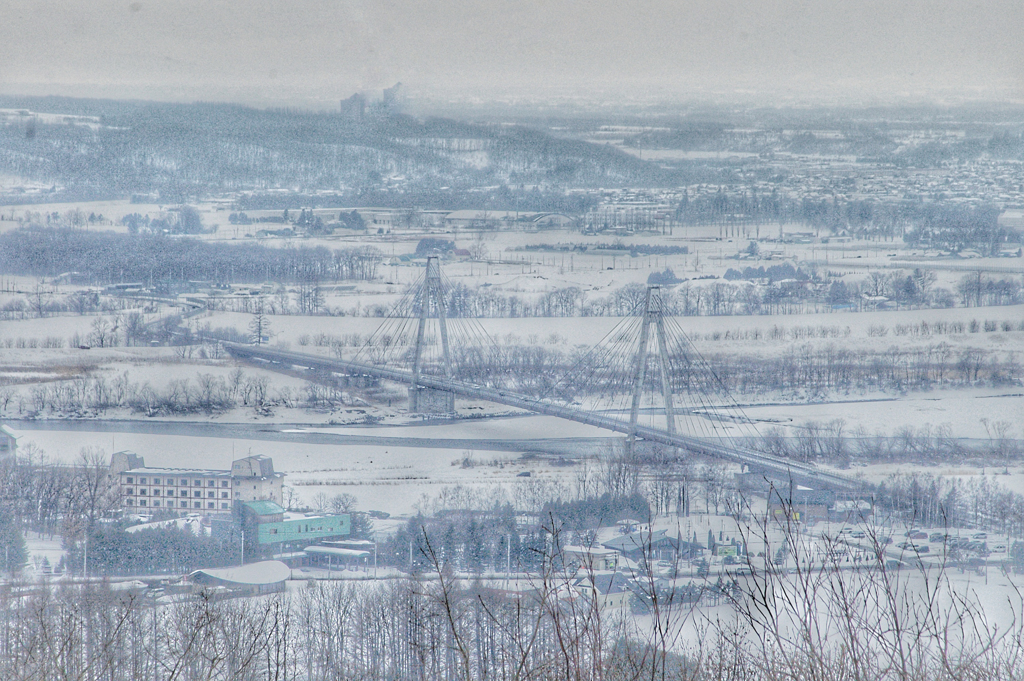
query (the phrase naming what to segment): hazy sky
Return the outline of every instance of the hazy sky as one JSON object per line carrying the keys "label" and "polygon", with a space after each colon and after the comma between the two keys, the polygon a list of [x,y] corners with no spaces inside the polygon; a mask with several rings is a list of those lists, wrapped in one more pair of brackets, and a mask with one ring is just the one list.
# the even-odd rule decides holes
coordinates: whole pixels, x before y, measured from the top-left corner
{"label": "hazy sky", "polygon": [[376,89],[401,81],[415,93],[452,93],[490,97],[502,90],[640,95],[646,93],[683,98],[704,93],[754,92],[782,99],[841,95],[920,98],[979,97],[1024,100],[1024,1],[904,0],[578,0],[286,0],[0,0],[0,93],[259,101],[298,100],[332,102],[359,89]]}

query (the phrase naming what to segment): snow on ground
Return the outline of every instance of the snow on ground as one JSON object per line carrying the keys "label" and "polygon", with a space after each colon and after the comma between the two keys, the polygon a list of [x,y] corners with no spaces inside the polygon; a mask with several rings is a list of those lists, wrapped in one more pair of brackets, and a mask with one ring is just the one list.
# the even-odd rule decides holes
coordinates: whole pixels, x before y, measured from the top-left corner
{"label": "snow on ground", "polygon": [[[883,350],[888,347],[945,343],[1019,352],[1024,344],[1024,332],[1015,329],[1024,321],[1024,305],[997,307],[857,312],[822,314],[678,317],[673,319],[703,352],[744,349],[754,352],[777,352],[811,343],[829,343],[842,347],[871,347]],[[617,317],[527,317],[518,318],[474,319],[495,341],[563,346],[592,345],[623,320]],[[299,339],[307,335],[312,339],[321,333],[340,338],[350,334],[358,334],[364,338],[380,327],[384,320],[376,317],[337,317],[288,315],[269,317],[274,344],[289,344],[292,350],[306,352],[316,351],[316,346],[298,346]],[[896,325],[959,321],[968,324],[972,321],[1012,322],[1015,330],[955,334],[895,335]],[[245,313],[214,312],[199,318],[213,327],[232,327],[244,332],[253,317]],[[725,338],[727,332],[731,334],[760,330],[763,337],[757,340]],[[811,337],[793,341],[793,329],[805,330],[809,327],[814,331]],[[839,333],[818,339],[822,327],[837,327]],[[774,327],[786,331],[778,339],[764,336]],[[885,327],[885,336],[871,335],[872,327]],[[448,322],[454,325],[462,323],[458,318]],[[552,333],[559,337],[552,344]]]}
{"label": "snow on ground", "polygon": [[[119,200],[93,201],[70,203],[29,204],[18,206],[9,206],[4,208],[4,213],[8,218],[12,215],[18,219],[24,218],[26,213],[43,214],[57,212],[62,216],[70,210],[79,209],[87,215],[91,213],[103,216],[104,220],[116,223],[124,216],[133,213],[149,213],[155,218],[157,212],[162,211],[164,207],[153,204],[135,204],[126,199]],[[88,231],[115,231],[127,233],[127,228],[121,225],[101,224],[94,224],[87,225]]]}
{"label": "snow on ground", "polygon": [[[7,339],[36,339],[40,341],[46,338],[55,337],[61,339],[65,345],[69,343],[69,338],[77,333],[85,343],[91,332],[91,327],[98,316],[59,316],[30,319],[7,321],[0,322],[0,340]],[[113,315],[104,315],[108,322],[113,319]]]}
{"label": "snow on ground", "polygon": [[[794,351],[798,358],[804,346],[830,344],[840,348],[884,350],[890,347],[902,349],[946,343],[955,351],[967,346],[1019,356],[1024,348],[1024,331],[914,336],[894,336],[892,330],[896,324],[979,319],[1024,320],[1024,305],[1001,308],[904,311],[820,315],[708,317],[677,318],[683,330],[700,337],[694,342],[702,353],[726,352],[772,356]],[[880,430],[889,434],[899,428],[949,425],[955,437],[987,437],[981,419],[1019,421],[1024,414],[1024,403],[1016,386],[914,392],[897,395],[886,393],[856,393],[830,396],[828,404],[793,404],[746,407],[749,416],[770,423],[799,425],[808,420],[829,421],[838,418],[846,419],[850,431],[860,425],[872,435]],[[528,318],[478,320],[496,342],[530,342],[567,351],[572,345],[591,345],[621,321],[617,318]],[[274,319],[279,329],[275,342],[298,352],[329,355],[331,349],[314,345],[297,345],[298,338],[322,333],[340,338],[348,334],[370,335],[380,324],[380,319],[348,317],[291,317]],[[708,340],[711,334],[769,329],[776,325],[790,329],[806,326],[839,326],[850,331],[847,337],[800,340]],[[235,313],[215,313],[216,325],[243,327],[249,317]],[[883,337],[869,335],[870,328],[884,326],[891,331]]]}
{"label": "snow on ground", "polygon": [[[302,245],[342,248],[371,245],[386,254],[377,282],[341,282],[345,290],[327,288],[328,306],[347,310],[394,303],[410,283],[422,276],[422,265],[386,264],[391,257],[414,252],[419,239],[428,236],[453,240],[457,247],[481,246],[492,262],[445,262],[444,273],[452,281],[531,298],[564,286],[580,286],[589,298],[602,297],[624,284],[645,282],[650,272],[672,267],[679,277],[721,276],[727,268],[778,264],[783,260],[830,271],[852,282],[867,277],[867,266],[884,267],[916,257],[929,266],[959,268],[965,261],[943,260],[890,243],[860,242],[845,244],[763,244],[766,249],[781,251],[774,260],[736,260],[756,231],[724,233],[717,227],[687,228],[669,235],[641,234],[628,236],[627,243],[688,247],[690,254],[635,257],[602,253],[515,250],[534,245],[611,244],[617,237],[566,232],[393,231],[386,235],[364,234],[300,240],[272,239],[259,241],[275,247]],[[830,344],[838,348],[879,350],[949,344],[955,351],[967,347],[1018,355],[1024,350],[1024,331],[896,336],[896,325],[958,321],[1010,321],[1015,329],[1024,319],[1024,305],[1008,307],[759,316],[685,317],[675,320],[702,352],[770,356]],[[318,487],[355,492],[364,508],[411,510],[424,489],[455,482],[480,486],[490,479],[479,466],[465,469],[450,463],[462,457],[460,449],[444,449],[301,445],[238,439],[235,456],[250,451],[272,454],[303,496]],[[748,414],[765,422],[798,427],[807,421],[847,420],[848,433],[861,425],[867,432],[949,425],[955,437],[986,437],[981,419],[1020,421],[1024,411],[1018,390],[981,388],[900,395],[870,394],[833,397],[834,403],[748,406]],[[351,428],[334,432],[393,437],[439,437],[453,439],[516,439],[524,437],[608,437],[610,433],[544,417],[404,425],[402,386],[387,386],[395,405],[370,407],[358,401],[360,391],[350,393],[351,404],[332,413],[275,405],[273,415],[256,418],[250,408],[189,419],[270,427],[277,423],[303,424],[352,423],[370,415],[385,419],[385,428]],[[226,379],[236,366],[229,360],[182,360],[173,348],[3,349],[3,364],[29,370],[20,377],[32,381],[61,377],[38,368],[44,364],[62,366],[62,371],[110,378],[127,372],[131,381],[163,389],[169,381],[209,374]],[[139,451],[151,465],[228,465],[232,456],[227,441],[171,436],[33,431],[23,442],[34,440],[58,458],[74,458],[84,443]],[[575,346],[590,347],[621,320],[617,318],[520,318],[476,320],[497,343],[527,343],[571,351]],[[330,353],[330,348],[298,344],[303,337],[369,335],[381,325],[380,317],[271,316],[272,342],[298,352]],[[0,322],[0,340],[89,334],[95,316],[64,316]],[[224,205],[200,205],[205,224],[220,228],[202,239],[239,240],[251,229],[228,225]],[[162,206],[115,201],[84,204],[78,207],[116,221],[129,212],[156,215]],[[245,365],[245,374],[269,377],[271,399],[285,389],[298,398],[306,381]],[[246,330],[252,316],[234,312],[211,312],[196,316],[195,324]],[[5,287],[16,286],[22,297],[35,288],[35,278],[5,276]],[[463,414],[509,412],[503,408],[458,401]],[[25,212],[67,211],[70,205],[12,207],[5,217]],[[786,332],[755,340],[743,339],[745,332],[781,327]],[[938,270],[938,286],[951,286],[964,272]],[[802,334],[794,341],[793,329],[837,327],[836,334]],[[1015,267],[1019,261],[978,259],[971,266]],[[521,479],[505,480],[514,466],[491,471],[506,484],[524,484]],[[123,410],[105,414],[109,419],[138,417]],[[0,381],[14,383],[16,371],[4,369]],[[486,457],[511,458],[509,453],[486,453]],[[89,229],[124,229],[107,225]]]}
{"label": "snow on ground", "polygon": [[[910,595],[918,605],[934,593],[934,614],[942,616],[963,599],[971,604],[973,619],[965,619],[965,631],[952,626],[948,634],[955,642],[958,631],[964,631],[969,635],[973,626],[996,633],[1013,632],[1021,625],[1022,606],[1020,594],[1021,582],[1019,576],[1009,576],[999,570],[990,568],[980,575],[974,572],[944,571],[941,576],[946,581],[936,588],[937,570],[902,569],[892,593]],[[810,632],[798,625],[785,623],[804,611],[799,596],[801,588],[791,584],[792,577],[783,576],[777,588],[786,589],[790,597],[776,601],[785,605],[776,610],[780,634],[804,642],[804,632],[809,633],[819,642],[834,640],[846,641],[842,618],[836,616],[834,604],[827,603],[827,592],[823,589],[817,593],[820,599],[813,615],[802,615],[804,624],[811,628]],[[683,649],[695,649],[700,645],[715,645],[714,635],[719,625],[724,633],[732,630],[731,625],[738,623],[738,631],[747,631],[752,622],[742,617],[731,604],[704,605],[694,608],[683,606],[672,611],[681,630],[676,645]],[[852,610],[857,613],[859,631],[875,622],[880,628],[890,624],[889,613],[872,601],[874,588],[855,597]],[[637,616],[639,626],[650,626],[650,617]],[[759,593],[763,585],[752,586],[752,593]],[[934,648],[936,641],[926,641],[924,645]]]}
{"label": "snow on ground", "polygon": [[161,388],[170,380],[185,378],[194,379],[199,372],[226,376],[234,368],[222,362],[208,361],[185,361],[178,357],[174,347],[107,347],[84,350],[76,348],[42,349],[5,348],[0,356],[0,384],[33,382],[33,376],[25,376],[27,368],[30,374],[41,374],[35,378],[51,380],[85,375],[112,379],[127,372],[131,381],[137,383],[152,381],[155,387]]}
{"label": "snow on ground", "polygon": [[[147,466],[229,469],[233,459],[253,454],[262,454],[273,458],[275,470],[286,473],[285,484],[293,488],[301,502],[308,503],[320,492],[327,494],[351,493],[357,497],[359,510],[379,509],[398,516],[415,513],[424,493],[433,499],[445,486],[459,485],[488,494],[480,496],[494,503],[501,495],[490,488],[501,484],[510,496],[516,494],[516,488],[537,488],[568,475],[573,468],[561,468],[539,459],[523,459],[516,453],[504,451],[494,452],[466,449],[363,445],[326,445],[133,433],[106,433],[75,431],[26,431],[21,431],[20,448],[31,442],[58,460],[72,462],[82,447],[97,447],[107,451],[131,450],[143,456]],[[463,460],[468,457],[471,465],[463,466]],[[518,477],[528,471],[531,477]]]}
{"label": "snow on ground", "polygon": [[901,462],[860,465],[850,469],[842,470],[826,465],[821,466],[828,470],[834,470],[848,476],[853,476],[874,484],[882,482],[894,475],[923,475],[940,476],[965,482],[975,481],[980,482],[984,479],[995,485],[1019,494],[1024,494],[1024,466],[1017,462],[1008,465],[1004,464],[980,465],[975,463],[955,464],[948,463],[930,464]]}
{"label": "snow on ground", "polygon": [[358,427],[316,428],[312,431],[381,437],[438,438],[463,439],[492,439],[513,441],[528,438],[582,438],[623,437],[619,434],[593,426],[544,415],[534,415],[511,418],[469,420],[435,423],[431,425],[411,425],[395,427]]}
{"label": "snow on ground", "polygon": [[135,525],[126,528],[126,532],[133,533],[149,529],[162,529],[166,528],[187,529],[194,534],[198,536],[205,534],[209,535],[209,527],[204,528],[201,515],[196,514],[162,521],[148,522]]}
{"label": "snow on ground", "polygon": [[25,536],[27,563],[36,573],[42,574],[44,558],[51,568],[55,568],[66,555],[66,551],[62,548],[62,541],[59,535],[50,536],[31,531],[26,531]]}
{"label": "snow on ground", "polygon": [[[909,427],[917,431],[929,425],[933,432],[939,427],[948,425],[956,438],[988,438],[983,421],[1009,420],[1018,425],[1024,417],[1024,403],[1020,388],[1002,389],[986,388],[938,391],[862,399],[855,396],[849,400],[814,404],[799,403],[761,406],[757,405],[745,406],[744,411],[748,416],[759,421],[758,427],[762,432],[773,425],[793,428],[787,433],[795,436],[808,420],[823,423],[842,418],[847,424],[847,437],[860,425],[870,435],[878,434],[891,435],[901,429]],[[1024,437],[1024,433],[1014,432],[1013,437]]]}

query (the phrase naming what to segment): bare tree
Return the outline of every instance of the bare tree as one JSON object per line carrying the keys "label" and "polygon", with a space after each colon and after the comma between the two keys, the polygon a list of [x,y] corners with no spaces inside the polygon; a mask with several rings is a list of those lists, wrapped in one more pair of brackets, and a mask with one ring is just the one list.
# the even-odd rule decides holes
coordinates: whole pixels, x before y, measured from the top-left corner
{"label": "bare tree", "polygon": [[93,321],[90,327],[91,331],[89,338],[92,344],[101,347],[111,344],[111,340],[113,336],[113,331],[110,323],[103,317],[96,317]]}
{"label": "bare tree", "polygon": [[29,309],[37,318],[41,318],[45,316],[50,301],[50,297],[46,292],[41,282],[37,282],[31,294],[28,299],[28,305]]}
{"label": "bare tree", "polygon": [[325,492],[317,492],[310,500],[312,508],[318,513],[325,513],[328,509],[330,507],[331,501]]}
{"label": "bare tree", "polygon": [[263,345],[264,339],[268,339],[270,335],[270,321],[265,310],[264,300],[261,295],[255,300],[253,308],[253,313],[249,325],[250,342],[255,345]]}
{"label": "bare tree", "polygon": [[336,495],[330,499],[329,507],[332,513],[339,514],[344,514],[351,513],[355,508],[357,503],[357,499],[353,494],[346,493]]}

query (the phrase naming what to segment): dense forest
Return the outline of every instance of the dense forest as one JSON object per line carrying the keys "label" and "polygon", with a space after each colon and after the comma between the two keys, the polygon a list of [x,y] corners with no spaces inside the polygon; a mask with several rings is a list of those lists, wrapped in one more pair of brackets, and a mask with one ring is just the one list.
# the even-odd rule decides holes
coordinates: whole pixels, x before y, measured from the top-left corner
{"label": "dense forest", "polygon": [[37,227],[0,234],[0,270],[8,273],[50,277],[66,272],[75,272],[93,283],[138,282],[151,286],[162,281],[254,282],[271,280],[280,282],[358,280],[374,279],[383,257],[381,252],[372,247],[330,250],[324,247],[270,248],[255,243],[221,244],[186,238],[177,238],[156,234],[132,235]]}

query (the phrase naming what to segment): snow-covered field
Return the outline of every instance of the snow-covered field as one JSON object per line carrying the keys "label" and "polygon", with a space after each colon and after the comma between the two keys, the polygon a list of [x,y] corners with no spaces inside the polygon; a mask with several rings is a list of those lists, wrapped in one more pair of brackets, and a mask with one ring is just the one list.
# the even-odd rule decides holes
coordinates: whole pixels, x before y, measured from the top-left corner
{"label": "snow-covered field", "polygon": [[[1017,329],[1024,320],[1024,305],[987,308],[966,308],[763,316],[675,317],[675,321],[702,352],[745,350],[752,352],[780,352],[805,345],[831,344],[849,349],[900,347],[945,343],[955,347],[975,347],[1013,352],[1024,352],[1024,332]],[[553,344],[561,346],[593,345],[622,320],[617,317],[527,317],[523,318],[473,319],[496,341],[545,345],[552,344],[552,334],[558,337]],[[299,339],[304,336],[314,337],[321,333],[340,338],[348,334],[359,334],[364,338],[378,328],[384,320],[374,317],[334,317],[289,315],[270,317],[270,326],[274,343],[288,344],[297,352]],[[962,322],[967,325],[973,320],[981,324],[986,321],[1011,322],[1014,328],[1010,331],[963,333],[897,334],[896,327],[926,324],[933,327],[936,322]],[[229,312],[211,312],[198,317],[202,323],[217,327],[232,327],[244,331],[252,315]],[[742,334],[757,330],[763,335],[755,341],[744,338]],[[778,337],[768,335],[773,328],[782,330]],[[461,320],[453,319],[450,324],[459,324]]]}
{"label": "snow-covered field", "polygon": [[[868,266],[886,267],[898,262],[919,262],[938,267],[936,286],[951,287],[962,275],[963,261],[945,260],[888,243],[810,244],[771,244],[773,260],[735,259],[755,232],[703,227],[676,229],[672,235],[639,234],[627,237],[632,244],[688,247],[689,254],[641,256],[522,249],[532,245],[611,244],[616,237],[562,231],[497,233],[433,230],[432,236],[454,240],[457,247],[486,251],[488,262],[456,261],[444,263],[445,275],[454,282],[530,298],[567,286],[580,286],[588,299],[606,296],[625,283],[645,283],[649,274],[670,267],[691,286],[719,280],[696,280],[697,276],[721,276],[728,268],[788,263],[827,270],[851,283],[865,278]],[[464,447],[395,447],[371,445],[310,445],[241,438],[231,440],[170,435],[26,431],[22,443],[34,442],[54,456],[70,460],[86,445],[138,451],[152,466],[228,466],[232,457],[251,451],[271,455],[301,497],[351,490],[360,500],[360,507],[411,513],[423,494],[456,483],[480,491],[497,482],[509,489],[533,486],[548,478],[569,479],[572,473],[535,461],[520,462],[515,452],[474,452],[474,458],[505,464],[461,467]],[[970,347],[1021,362],[1024,351],[1024,305],[1008,307],[937,309],[760,316],[682,317],[675,320],[703,354],[773,357],[825,346],[854,350],[904,349],[945,344],[954,352]],[[254,428],[333,428],[333,432],[386,437],[482,440],[515,440],[545,437],[609,438],[609,433],[543,417],[486,419],[417,426],[404,411],[403,386],[392,386],[374,396],[353,388],[346,396],[347,404],[330,411],[308,411],[301,404],[304,379],[244,366],[245,374],[268,379],[270,399],[292,396],[259,418],[250,407],[187,417],[201,422],[250,424]],[[187,358],[172,348],[18,348],[15,340],[88,335],[97,316],[61,316],[0,322],[0,385],[27,392],[36,384],[82,376],[112,379],[127,374],[130,381],[162,391],[173,379],[195,381],[201,373],[227,381],[236,367],[230,359]],[[890,434],[900,428],[947,427],[954,437],[986,438],[983,419],[1010,421],[1019,437],[1024,408],[1020,386],[978,388],[899,394],[873,393],[828,396],[828,402],[767,404],[746,407],[747,413],[763,423],[800,428],[806,421],[846,420],[847,430]],[[327,307],[349,311],[394,304],[406,287],[422,275],[422,267],[391,259],[412,252],[426,232],[395,230],[386,235],[364,234],[300,240],[268,239],[261,242],[273,246],[378,247],[385,255],[378,282],[345,283],[345,290],[326,289]],[[619,322],[619,318],[517,318],[475,320],[496,343],[538,345],[568,352],[593,345]],[[330,353],[313,341],[319,334],[335,338],[370,335],[383,321],[373,316],[269,316],[272,344],[299,352]],[[216,240],[242,239],[253,229],[228,225],[225,205],[200,205],[205,225],[218,225],[218,230],[201,238]],[[77,207],[115,222],[128,213],[156,214],[166,207],[105,201]],[[904,332],[909,326],[995,321],[998,331],[936,334]],[[197,315],[191,325],[247,330],[252,315],[217,311]],[[5,277],[0,283],[0,304],[27,296],[38,283],[30,277]],[[12,228],[24,212],[66,211],[69,205],[5,208],[3,229]],[[461,416],[508,414],[508,408],[458,401]],[[972,259],[971,266],[1013,268],[1020,261],[1005,259]],[[143,418],[124,408],[97,415],[103,418]],[[9,402],[6,414],[17,419],[25,401]],[[368,417],[379,420],[379,427],[353,427]],[[57,287],[52,295],[69,294],[75,287]],[[515,477],[526,469],[535,472],[531,478]],[[124,230],[107,224],[88,228]],[[163,415],[147,421],[174,419]]]}
{"label": "snow-covered field", "polygon": [[[933,430],[946,425],[957,438],[988,438],[983,421],[1008,420],[1019,425],[1024,417],[1024,399],[1019,388],[1012,391],[1005,389],[980,388],[974,389],[935,391],[864,399],[853,397],[849,400],[814,404],[754,405],[743,407],[747,415],[762,422],[761,430],[769,424],[799,428],[809,420],[823,423],[837,419],[843,419],[851,431],[861,425],[869,435],[879,434],[890,436],[899,430],[909,427],[919,430],[929,426]],[[1014,437],[1024,437],[1018,428]]]}

